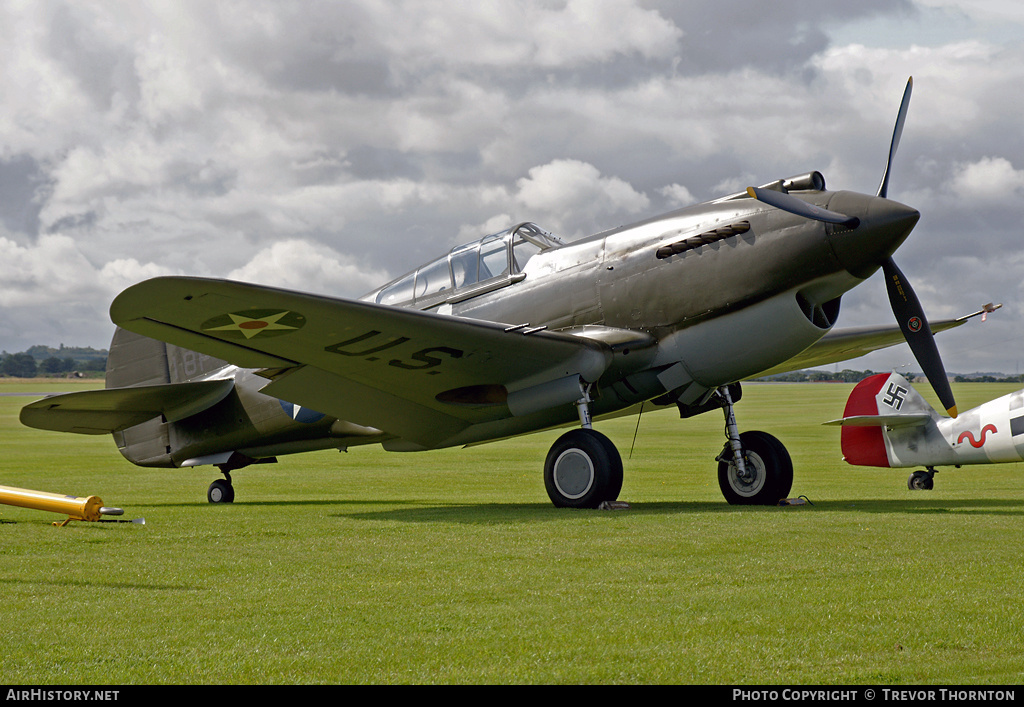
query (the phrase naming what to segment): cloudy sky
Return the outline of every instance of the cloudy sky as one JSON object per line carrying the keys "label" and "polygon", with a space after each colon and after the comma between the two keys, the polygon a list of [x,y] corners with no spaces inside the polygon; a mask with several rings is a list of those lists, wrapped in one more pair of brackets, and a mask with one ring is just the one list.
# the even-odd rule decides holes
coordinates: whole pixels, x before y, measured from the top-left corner
{"label": "cloudy sky", "polygon": [[[113,329],[106,312],[112,296],[131,283],[163,273],[223,277],[355,297],[461,242],[527,219],[570,239],[782,177],[818,168],[832,189],[877,190],[904,82],[913,74],[915,94],[888,195],[922,210],[921,222],[896,256],[933,319],[961,315],[992,301],[1005,303],[1003,311],[938,338],[948,371],[1019,371],[1024,355],[1024,138],[1020,104],[1024,81],[1024,12],[1018,0],[823,0],[816,3],[624,0],[346,2],[0,0],[0,349],[14,352],[34,344],[107,346]],[[892,322],[883,282],[876,276],[845,297],[839,326]],[[848,365],[859,368],[903,367],[912,356],[904,346]]]}

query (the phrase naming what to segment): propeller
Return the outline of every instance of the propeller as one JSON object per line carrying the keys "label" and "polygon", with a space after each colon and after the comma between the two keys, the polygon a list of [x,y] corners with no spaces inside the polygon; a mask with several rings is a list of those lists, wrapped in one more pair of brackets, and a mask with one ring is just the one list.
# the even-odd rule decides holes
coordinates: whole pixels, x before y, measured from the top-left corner
{"label": "propeller", "polygon": [[920,303],[909,283],[890,256],[882,265],[891,306],[904,336],[919,364],[922,368],[943,407],[951,417],[957,417],[957,407],[931,330]]}
{"label": "propeller", "polygon": [[[892,309],[904,337],[944,408],[951,417],[957,417],[957,407],[931,330],[919,300],[909,282],[897,266],[892,257],[888,256],[881,264]],[[815,206],[784,192],[761,188],[751,187],[746,190],[750,196],[782,210],[814,220],[841,225],[855,229],[860,223],[859,219]],[[912,76],[907,83],[895,125],[885,170],[876,195],[881,198],[887,198],[892,163],[900,141],[908,110],[913,83]]]}
{"label": "propeller", "polygon": [[908,111],[910,98],[913,84],[913,80],[911,76],[907,83],[895,125],[886,166],[877,194],[880,197],[887,198],[888,187],[892,162],[899,144]]}
{"label": "propeller", "polygon": [[[935,340],[922,307],[910,284],[890,256],[882,264],[891,306],[905,338],[943,407],[952,418],[957,416],[957,408]],[[892,163],[900,141],[908,110],[914,80],[910,77],[907,83],[895,125],[885,170],[876,196],[887,198]]]}

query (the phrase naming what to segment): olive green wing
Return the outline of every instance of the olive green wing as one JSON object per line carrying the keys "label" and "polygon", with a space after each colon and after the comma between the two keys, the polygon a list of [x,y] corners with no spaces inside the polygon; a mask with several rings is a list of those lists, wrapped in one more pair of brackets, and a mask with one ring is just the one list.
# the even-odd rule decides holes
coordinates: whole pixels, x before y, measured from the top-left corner
{"label": "olive green wing", "polygon": [[579,397],[578,380],[596,381],[611,362],[611,345],[591,338],[553,333],[520,326],[460,318],[421,311],[215,279],[167,277],[145,281],[123,291],[111,305],[111,318],[117,325],[137,333],[222,359],[240,367],[256,369],[270,381],[260,392],[399,437],[421,447],[436,447],[468,426],[571,401]]}

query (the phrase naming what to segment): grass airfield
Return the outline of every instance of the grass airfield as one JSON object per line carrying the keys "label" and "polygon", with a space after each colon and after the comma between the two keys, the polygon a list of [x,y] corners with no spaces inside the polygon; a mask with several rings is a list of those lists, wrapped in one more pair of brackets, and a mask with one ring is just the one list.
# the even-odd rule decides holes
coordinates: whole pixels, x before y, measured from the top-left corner
{"label": "grass airfield", "polygon": [[[0,484],[102,499],[147,525],[77,522],[54,528],[55,514],[0,505],[0,586],[3,639],[0,673],[7,684],[456,683],[1015,684],[1024,682],[1024,601],[1024,463],[940,470],[933,492],[909,492],[906,471],[848,467],[840,458],[838,428],[819,424],[839,417],[852,386],[840,384],[750,384],[736,410],[741,428],[771,431],[788,446],[796,468],[792,496],[806,495],[814,505],[784,508],[728,506],[719,492],[713,458],[724,444],[723,419],[718,412],[683,421],[671,410],[596,424],[619,446],[627,472],[620,499],[632,504],[626,511],[554,510],[544,492],[540,467],[558,431],[467,449],[401,455],[370,447],[293,456],[233,473],[237,502],[220,507],[206,504],[206,486],[220,475],[213,469],[138,469],[121,458],[109,436],[60,435],[22,427],[17,412],[34,398],[0,394]],[[1017,388],[1012,384],[958,384],[953,388],[962,411]],[[0,393],[74,391],[97,383],[3,383]],[[934,404],[927,383],[917,387]]]}

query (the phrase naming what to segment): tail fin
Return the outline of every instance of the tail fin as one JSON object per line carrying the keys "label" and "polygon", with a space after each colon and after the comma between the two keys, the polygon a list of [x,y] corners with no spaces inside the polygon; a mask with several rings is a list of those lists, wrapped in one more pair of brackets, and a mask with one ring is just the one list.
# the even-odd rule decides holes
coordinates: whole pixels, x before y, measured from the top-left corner
{"label": "tail fin", "polygon": [[188,382],[197,377],[228,365],[225,361],[156,340],[118,327],[112,340],[109,353],[106,383],[106,388],[118,388]]}
{"label": "tail fin", "polygon": [[884,428],[924,424],[940,416],[898,373],[874,375],[861,381],[853,390],[847,402],[842,419],[825,424],[842,424],[841,446],[845,461],[852,465],[889,467],[893,464],[887,449]]}
{"label": "tail fin", "polygon": [[110,345],[108,359],[106,381],[106,388],[118,388],[143,385],[157,385],[171,383],[168,365],[167,347],[165,343],[117,327]]}

